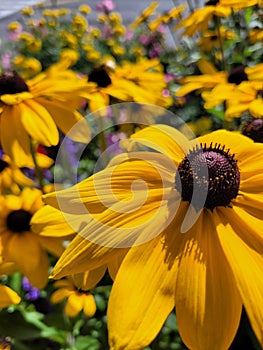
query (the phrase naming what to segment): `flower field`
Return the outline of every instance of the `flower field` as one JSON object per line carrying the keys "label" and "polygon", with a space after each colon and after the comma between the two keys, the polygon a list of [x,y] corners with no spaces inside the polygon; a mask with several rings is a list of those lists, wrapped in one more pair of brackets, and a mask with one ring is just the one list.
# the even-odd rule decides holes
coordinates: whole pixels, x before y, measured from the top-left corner
{"label": "flower field", "polygon": [[8,23],[5,40],[0,47],[0,350],[228,350],[259,350],[263,348],[263,30],[263,3],[259,0],[211,0],[203,4],[186,1],[163,12],[159,10],[159,3],[154,1],[130,23],[125,23],[112,0],[103,0],[81,5],[75,9],[40,3],[22,10],[15,21]]}

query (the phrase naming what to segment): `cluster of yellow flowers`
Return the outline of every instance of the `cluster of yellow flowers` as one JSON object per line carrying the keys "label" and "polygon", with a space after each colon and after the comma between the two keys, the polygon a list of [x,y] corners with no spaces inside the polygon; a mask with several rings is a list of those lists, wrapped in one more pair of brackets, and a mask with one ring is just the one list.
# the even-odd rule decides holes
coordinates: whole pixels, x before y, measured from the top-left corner
{"label": "cluster of yellow flowers", "polygon": [[[141,57],[127,54],[123,39],[127,32],[120,15],[111,11],[112,2],[104,0],[101,4],[103,11],[98,18],[102,28],[90,28],[87,17],[92,9],[84,5],[79,8],[80,13],[70,16],[71,32],[63,26],[60,18],[71,14],[65,9],[41,9],[43,17],[32,20],[33,8],[23,9],[23,16],[30,18],[28,25],[33,31],[19,33],[18,45],[20,53],[0,75],[0,268],[0,308],[21,303],[22,296],[10,287],[8,278],[16,273],[26,277],[33,287],[44,290],[50,278],[53,290],[50,299],[54,305],[66,299],[65,314],[74,319],[82,310],[89,319],[96,314],[96,304],[92,291],[107,274],[112,284],[107,310],[108,340],[111,350],[142,350],[154,341],[170,313],[175,309],[178,328],[183,343],[191,350],[228,350],[240,325],[242,309],[246,312],[259,346],[263,347],[263,182],[262,95],[263,87],[262,64],[248,47],[242,63],[236,51],[230,55],[231,48],[236,49],[237,34],[234,27],[226,28],[227,21],[242,17],[244,23],[261,14],[262,1],[209,1],[201,8],[194,10],[183,19],[182,14],[186,6],[181,6],[150,20],[159,3],[154,2],[130,25],[129,30],[135,30],[142,24],[147,26],[150,33],[146,40],[163,25],[177,22],[173,30],[183,30],[182,38],[193,37],[199,51],[194,67],[196,74],[183,75],[176,64],[163,62],[165,55]],[[77,165],[70,162],[70,155],[62,152],[68,139],[82,147],[91,159],[92,142],[96,141],[96,150],[103,161],[92,175],[78,181],[72,186],[56,183],[60,157],[66,157],[72,172],[78,173]],[[104,125],[126,134],[118,153],[110,160],[102,157],[109,149]],[[197,123],[171,113],[185,111],[192,98],[197,99],[207,114],[199,116]],[[60,27],[61,48],[51,59],[46,57],[52,50],[50,38],[43,40]],[[220,115],[223,127],[213,129],[209,113]],[[247,34],[252,44],[261,39],[259,31],[252,28]],[[9,31],[14,33],[20,28],[18,22],[10,24]],[[233,118],[239,121],[233,131]],[[180,58],[182,54],[174,50],[174,56]],[[43,31],[42,39],[35,35]],[[50,152],[56,147],[56,157]],[[240,39],[246,28],[239,31]],[[194,132],[202,135],[196,139]],[[173,84],[168,83],[172,74]],[[77,69],[87,63],[81,71]]]}

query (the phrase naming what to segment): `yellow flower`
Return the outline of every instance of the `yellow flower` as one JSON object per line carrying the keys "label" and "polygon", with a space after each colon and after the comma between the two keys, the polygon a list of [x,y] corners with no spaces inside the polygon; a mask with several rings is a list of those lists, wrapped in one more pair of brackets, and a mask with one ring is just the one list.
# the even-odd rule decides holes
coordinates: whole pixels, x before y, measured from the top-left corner
{"label": "yellow flower", "polygon": [[99,37],[101,34],[101,30],[100,32],[99,28],[92,28],[91,31],[91,35],[95,38]]}
{"label": "yellow flower", "polygon": [[[229,72],[221,71],[217,71],[213,65],[210,62],[203,59],[200,59],[197,63],[198,68],[204,74],[200,75],[195,75],[182,78],[179,82],[183,85],[177,89],[175,93],[176,96],[180,97],[184,96],[189,93],[196,90],[197,93],[203,92],[202,96],[209,96],[209,90],[214,91],[222,91],[224,95],[224,90],[226,87],[226,90],[233,89],[238,85],[249,80],[253,80],[253,72],[249,73],[245,66],[241,65],[235,67]],[[216,100],[211,100],[211,102],[214,106],[218,104],[217,101],[222,99],[220,95],[213,94],[213,96]],[[212,108],[207,105],[206,109],[207,108]]]}
{"label": "yellow flower", "polygon": [[79,55],[78,51],[71,49],[62,49],[60,53],[60,61],[63,61],[63,64],[65,64],[65,67],[68,68],[76,64],[78,60],[80,55]]}
{"label": "yellow flower", "polygon": [[235,10],[238,10],[253,6],[258,5],[260,6],[262,3],[262,1],[260,0],[228,0],[221,0],[219,1],[222,6],[226,6],[231,7]]}
{"label": "yellow flower", "polygon": [[18,22],[17,21],[9,23],[8,28],[9,31],[15,31],[21,27],[21,24]]}
{"label": "yellow flower", "polygon": [[233,84],[217,86],[210,92],[204,92],[202,95],[205,101],[204,108],[210,108],[221,104],[226,100],[227,106],[225,113],[226,119],[230,120],[235,117],[240,118],[243,112],[247,111],[256,118],[259,118],[263,116],[263,100],[262,98],[263,82],[249,82],[245,81],[237,86]]}
{"label": "yellow flower", "polygon": [[156,31],[161,24],[167,24],[171,21],[173,20],[181,17],[181,13],[185,10],[186,6],[185,5],[181,5],[172,9],[168,12],[161,15],[150,23],[149,24],[149,29],[152,31]]}
{"label": "yellow flower", "polygon": [[[2,261],[1,271],[7,273],[9,269],[19,271],[26,276],[33,285],[40,289],[44,287],[48,280],[48,274],[50,266],[49,258],[47,252],[49,252],[56,256],[60,256],[64,249],[63,242],[67,239],[73,237],[73,231],[57,211],[53,208],[44,205],[42,201],[42,192],[34,188],[25,188],[20,195],[12,195],[0,196],[1,213],[0,214],[0,242]],[[39,223],[39,218],[44,213],[46,220]],[[31,227],[31,219],[33,223],[34,231]]]}
{"label": "yellow flower", "polygon": [[27,7],[21,10],[22,14],[29,17],[34,15],[34,9],[31,7]]}
{"label": "yellow flower", "polygon": [[60,8],[58,11],[58,13],[59,17],[64,16],[65,16],[70,13],[70,9],[64,8]]}
{"label": "yellow flower", "polygon": [[91,8],[89,6],[85,5],[80,5],[82,6],[79,6],[78,10],[84,14],[89,14],[91,12]]}
{"label": "yellow flower", "polygon": [[93,112],[105,107],[109,105],[110,100],[110,96],[121,101],[125,101],[152,104],[168,107],[172,103],[171,98],[162,96],[162,93],[166,86],[162,69],[159,59],[151,59],[141,58],[135,63],[125,61],[114,69],[103,66],[93,70],[89,75],[89,81],[97,83],[98,89],[89,94],[82,95],[89,101],[89,109]]}
{"label": "yellow flower", "polygon": [[[147,346],[157,335],[170,312],[175,307],[179,332],[185,345],[192,350],[228,349],[238,329],[243,304],[252,327],[261,345],[263,345],[263,239],[262,230],[263,208],[263,146],[242,135],[223,130],[217,131],[190,141],[175,129],[164,125],[156,125],[142,130],[132,136],[129,153],[118,156],[112,160],[108,167],[72,188],[45,197],[45,202],[62,208],[64,215],[71,214],[73,206],[82,228],[66,249],[53,270],[53,277],[57,278],[97,268],[111,262],[126,251],[113,284],[108,306],[109,341],[111,349],[139,350]],[[140,145],[149,147],[157,152],[138,151],[132,153],[133,145]]]}
{"label": "yellow flower", "polygon": [[179,81],[182,86],[177,89],[175,93],[176,97],[181,97],[186,95],[191,92],[197,90],[197,91],[205,89],[210,89],[217,85],[227,83],[227,73],[223,71],[217,71],[216,69],[210,62],[203,59],[200,59],[197,63],[198,69],[204,74],[200,75],[196,75],[188,76],[183,78]]}
{"label": "yellow flower", "polygon": [[88,25],[88,23],[86,19],[81,15],[74,15],[72,19],[72,28],[77,37],[84,35],[82,34],[87,31]]}
{"label": "yellow flower", "polygon": [[49,266],[49,262],[47,254],[41,245],[40,241],[38,236],[31,232],[30,227],[30,219],[37,210],[43,206],[43,203],[41,199],[41,190],[26,188],[21,194],[20,196],[10,195],[0,197],[1,208],[0,221],[0,237],[2,248],[3,262],[14,262],[20,272],[27,276],[32,284],[39,288],[44,287],[47,281]]}
{"label": "yellow flower", "polygon": [[[21,300],[17,293],[7,286],[5,285],[0,285],[0,308],[5,308],[14,304],[18,304]],[[0,349],[2,349],[1,346],[1,340],[0,343]],[[3,349],[5,349],[4,347]]]}
{"label": "yellow flower", "polygon": [[157,1],[153,1],[148,7],[144,9],[140,15],[129,25],[130,29],[135,29],[142,23],[143,23],[148,20],[149,17],[155,13],[155,10],[159,5]]}
{"label": "yellow flower", "polygon": [[29,53],[36,53],[40,52],[40,51],[42,48],[42,41],[38,38],[36,38],[34,37],[32,42],[28,43],[27,47],[25,48],[27,49]]}
{"label": "yellow flower", "polygon": [[15,72],[11,73],[3,73],[0,77],[0,119],[1,133],[0,137],[2,146],[4,150],[15,162],[19,167],[22,166],[31,159],[30,152],[30,138],[36,141],[36,143],[47,146],[56,145],[59,140],[58,127],[65,135],[77,123],[82,123],[81,127],[71,137],[77,141],[86,142],[90,139],[90,130],[86,121],[77,110],[83,98],[80,97],[81,93],[89,91],[91,87],[87,84],[86,79],[80,79],[74,71],[66,70],[59,71],[56,67],[51,66],[47,71],[41,73],[32,79],[26,81]]}
{"label": "yellow flower", "polygon": [[219,39],[226,41],[227,40],[231,40],[236,39],[236,37],[235,33],[231,30],[230,30],[223,26],[220,26],[220,36],[219,38],[218,31],[218,30],[207,31],[203,33],[202,37],[198,40],[198,45],[201,49],[204,52],[208,52],[212,50],[212,49],[216,47],[217,49],[220,45],[220,41]]}
{"label": "yellow flower", "polygon": [[113,31],[115,35],[120,36],[124,35],[126,31],[126,30],[125,26],[121,25],[116,25],[118,26],[114,26]]}
{"label": "yellow flower", "polygon": [[226,6],[222,6],[219,1],[215,6],[211,5],[208,5],[202,8],[197,9],[192,13],[185,19],[179,22],[173,29],[177,29],[184,28],[184,32],[181,34],[184,35],[193,36],[196,31],[200,31],[204,32],[207,28],[213,16],[221,17],[225,18],[231,15],[231,8]]}
{"label": "yellow flower", "polygon": [[87,52],[86,57],[89,61],[96,62],[100,59],[101,55],[100,52],[93,49],[92,51]]}
{"label": "yellow flower", "polygon": [[15,64],[18,62],[16,61],[13,63],[18,67],[16,68],[20,68],[21,73],[21,77],[24,79],[29,79],[42,71],[42,66],[40,61],[33,57],[24,57],[22,61],[19,62],[19,64]]}
{"label": "yellow flower", "polygon": [[116,26],[116,25],[120,25],[122,22],[122,18],[120,14],[115,12],[111,12],[109,15],[109,19],[112,23],[112,24]]}
{"label": "yellow flower", "polygon": [[[54,287],[59,289],[54,292],[51,296],[51,302],[56,303],[60,302],[66,298],[65,313],[70,317],[76,317],[82,310],[87,317],[93,317],[96,311],[96,306],[94,297],[89,290],[94,287],[94,283],[90,283],[93,278],[88,275],[94,275],[94,270],[90,273],[85,273],[74,276],[74,275],[70,278],[62,280],[55,282]],[[105,274],[105,269],[99,269]],[[102,277],[99,273],[99,279]]]}
{"label": "yellow flower", "polygon": [[73,49],[77,47],[78,43],[78,38],[73,34],[66,31],[62,31],[60,34],[62,41],[64,45],[64,46],[68,46]]}
{"label": "yellow flower", "polygon": [[263,39],[263,30],[260,28],[254,28],[250,30],[249,29],[248,35],[250,43],[255,44],[257,42],[261,42]]}
{"label": "yellow flower", "polygon": [[118,45],[115,44],[112,48],[112,50],[113,54],[117,56],[121,56],[125,55],[126,51],[125,47]]}

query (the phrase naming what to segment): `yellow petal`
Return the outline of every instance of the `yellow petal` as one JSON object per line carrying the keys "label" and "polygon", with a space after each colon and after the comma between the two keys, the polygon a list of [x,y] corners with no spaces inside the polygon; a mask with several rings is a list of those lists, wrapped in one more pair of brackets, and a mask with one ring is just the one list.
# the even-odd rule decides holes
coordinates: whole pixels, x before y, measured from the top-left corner
{"label": "yellow petal", "polygon": [[89,290],[95,287],[97,283],[101,280],[104,275],[108,266],[104,265],[96,269],[92,270],[79,274],[74,274],[72,277],[75,286],[79,289],[81,289],[85,291]]}
{"label": "yellow petal", "polygon": [[241,191],[239,191],[239,195],[232,201],[233,205],[239,207],[243,209],[249,214],[261,220],[263,219],[263,195],[262,191],[258,193],[245,193]]}
{"label": "yellow petal", "polygon": [[57,128],[51,116],[47,110],[42,105],[35,101],[36,100],[31,99],[24,102],[21,106],[21,121],[30,136],[40,144],[47,146],[51,146],[57,144],[59,140],[59,136]]}
{"label": "yellow petal", "polygon": [[235,335],[239,325],[242,307],[242,302],[236,287],[234,277],[221,248],[213,222],[212,214],[205,210],[196,224],[191,230],[184,234],[184,245],[183,245],[179,263],[179,269],[176,284],[176,294],[175,299],[178,328],[183,341],[189,349],[208,350],[214,349],[223,350],[228,349]]}
{"label": "yellow petal", "polygon": [[20,105],[10,107],[6,106],[5,107],[1,115],[1,143],[4,150],[14,161],[18,167],[23,167],[25,164],[32,163],[32,157],[30,151],[30,146],[29,137],[21,121],[20,116],[21,114]]}
{"label": "yellow petal", "polygon": [[[33,216],[30,223],[31,225],[31,230],[36,233],[44,237],[61,237],[72,236],[75,232],[72,226],[69,225],[61,211],[54,208],[48,205],[46,205],[37,211]],[[71,222],[76,217],[72,217],[69,222]]]}
{"label": "yellow petal", "polygon": [[233,271],[237,286],[247,313],[253,329],[262,347],[263,345],[263,280],[263,263],[262,250],[260,254],[246,244],[233,230],[229,224],[223,225],[220,215],[217,218],[217,230],[219,234],[218,236],[226,257]]}
{"label": "yellow petal", "polygon": [[59,101],[53,100],[52,101],[48,100],[41,99],[37,99],[48,111],[54,120],[59,129],[66,135],[70,138],[77,142],[88,143],[91,138],[91,131],[87,122],[85,118],[79,113],[75,109],[71,109],[67,107],[67,103]]}
{"label": "yellow petal", "polygon": [[175,165],[170,159],[163,155],[151,152],[136,152],[129,154],[123,154],[114,158],[110,163],[108,167],[76,185],[72,187],[58,192],[45,195],[43,198],[46,203],[59,209],[66,213],[73,214],[99,213],[117,203],[126,200],[132,200],[133,195],[140,192],[147,197],[147,188],[150,190],[174,187],[174,179],[176,171]]}
{"label": "yellow petal", "polygon": [[156,337],[167,317],[174,307],[175,282],[176,276],[175,267],[176,269],[175,255],[169,255],[165,247],[165,236],[156,238],[144,245],[132,248],[128,253],[121,265],[113,285],[109,301],[107,317],[108,317],[109,341],[112,349],[141,350],[151,342]]}
{"label": "yellow petal", "polygon": [[49,237],[44,237],[40,236],[39,239],[39,241],[42,247],[46,250],[52,254],[56,257],[60,257],[63,252],[64,252],[65,248],[64,244],[67,239],[65,236],[65,238]]}
{"label": "yellow petal", "polygon": [[240,238],[252,249],[256,251],[260,254],[263,252],[263,241],[262,224],[262,220],[252,216],[247,211],[240,207],[233,205],[233,208],[228,208],[218,207],[217,209],[220,214],[222,224],[228,224],[232,227],[233,231],[237,233]]}
{"label": "yellow petal", "polygon": [[70,317],[74,317],[78,315],[82,310],[84,305],[84,296],[80,295],[76,292],[77,293],[72,293],[69,297],[66,304],[65,310],[66,314]]}
{"label": "yellow petal", "polygon": [[3,256],[5,260],[9,261],[14,262],[21,272],[26,275],[32,284],[40,289],[44,287],[47,281],[48,276],[49,262],[47,255],[44,251],[35,235],[30,232],[24,232],[22,233],[13,233],[9,235],[5,241],[3,239]]}
{"label": "yellow petal", "polygon": [[160,234],[168,225],[177,211],[179,203],[175,194],[168,193],[168,200],[160,201],[160,196],[157,192],[157,197],[148,190],[148,198],[146,203],[139,208],[140,199],[136,202],[136,196],[132,202],[125,202],[118,203],[105,211],[94,218],[80,217],[80,221],[84,227],[69,245],[64,252],[53,270],[53,275],[57,278],[61,277],[65,275],[77,273],[93,269],[106,263],[112,259],[116,254],[116,247],[121,253],[121,248],[125,248],[133,246],[134,244],[138,245],[148,241]]}
{"label": "yellow petal", "polygon": [[9,306],[13,304],[17,304],[19,303],[21,299],[18,295],[17,293],[7,286],[1,285],[0,286],[0,308],[4,308]]}
{"label": "yellow petal", "polygon": [[62,288],[57,290],[53,293],[52,294],[50,298],[50,301],[55,304],[56,303],[58,303],[62,301],[62,300],[66,298],[73,293],[73,292],[65,288]]}
{"label": "yellow petal", "polygon": [[166,155],[175,161],[180,162],[184,157],[188,150],[188,139],[181,133],[174,128],[168,126],[166,125],[159,124],[142,129],[131,136],[130,148],[132,149],[133,144],[136,143],[142,144]]}
{"label": "yellow petal", "polygon": [[88,317],[93,317],[96,311],[96,305],[95,300],[93,296],[94,295],[88,294],[84,296],[84,304],[83,308],[84,314]]}

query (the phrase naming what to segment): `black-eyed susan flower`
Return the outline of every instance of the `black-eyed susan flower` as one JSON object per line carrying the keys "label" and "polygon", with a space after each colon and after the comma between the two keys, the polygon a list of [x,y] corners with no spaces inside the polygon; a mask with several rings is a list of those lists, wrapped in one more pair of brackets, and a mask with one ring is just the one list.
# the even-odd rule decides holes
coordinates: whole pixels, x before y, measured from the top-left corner
{"label": "black-eyed susan flower", "polygon": [[17,72],[11,72],[3,73],[0,77],[0,121],[1,131],[0,138],[3,149],[15,162],[18,166],[22,166],[31,159],[30,150],[30,138],[39,144],[47,146],[56,145],[59,141],[59,136],[58,127],[65,135],[77,122],[82,123],[76,134],[71,136],[77,141],[86,142],[90,139],[90,130],[86,121],[77,110],[82,100],[79,94],[90,90],[89,86],[85,79],[80,79],[73,71],[67,70],[59,71],[51,66],[47,71],[43,72],[31,79],[25,81]]}
{"label": "black-eyed susan flower", "polygon": [[183,28],[184,30],[182,34],[183,35],[193,36],[197,31],[205,31],[208,27],[209,24],[213,17],[226,18],[231,15],[231,7],[227,6],[223,6],[220,1],[208,1],[203,8],[199,8],[192,12],[189,16],[178,23],[173,29],[179,29]]}
{"label": "black-eyed susan flower", "polygon": [[[20,195],[8,195],[0,197],[1,214],[0,215],[0,237],[1,257],[2,261],[1,266],[1,270],[4,274],[14,270],[18,271],[25,275],[34,286],[40,289],[44,287],[47,283],[50,264],[47,251],[58,257],[64,251],[63,244],[66,235],[72,236],[72,230],[68,233],[66,224],[59,226],[59,214],[55,222],[58,224],[54,230],[50,229],[48,233],[46,232],[44,222],[37,232],[31,229],[30,221],[44,205],[41,198],[42,192],[34,188],[25,188]],[[46,217],[46,222],[49,222],[47,211],[45,211]]]}
{"label": "black-eyed susan flower", "polygon": [[106,65],[101,66],[92,70],[89,75],[89,81],[97,83],[97,88],[92,93],[83,95],[88,101],[89,109],[93,112],[104,108],[110,104],[110,96],[119,101],[125,101],[152,104],[160,106],[167,107],[172,104],[172,98],[169,96],[164,96],[163,91],[167,86],[163,69],[158,59],[152,59],[140,58],[136,63],[126,61],[119,65],[113,68]]}
{"label": "black-eyed susan flower", "polygon": [[214,88],[209,92],[203,92],[202,96],[205,101],[204,108],[210,108],[222,104],[225,100],[226,104],[226,108],[225,115],[226,119],[230,120],[234,118],[240,118],[242,114],[247,111],[254,117],[259,118],[263,116],[263,102],[262,95],[263,83],[259,81],[245,81],[237,86],[234,84],[227,84],[219,85]]}
{"label": "black-eyed susan flower", "polygon": [[[88,317],[94,316],[96,309],[96,305],[94,297],[89,290],[94,287],[96,283],[97,278],[93,278],[94,272],[86,272],[78,275],[74,275],[66,279],[61,280],[54,283],[54,287],[58,288],[51,296],[51,303],[57,303],[66,300],[65,309],[65,313],[70,317],[76,317],[79,313],[83,311],[84,315]],[[103,275],[105,273],[105,269],[100,269],[99,280]]]}
{"label": "black-eyed susan flower", "polygon": [[197,62],[197,68],[201,71],[202,75],[191,75],[183,78],[178,81],[182,85],[176,90],[175,95],[179,97],[184,96],[189,93],[195,91],[209,90],[218,85],[221,84],[227,83],[227,72],[223,71],[218,71],[211,62],[201,59]]}
{"label": "black-eyed susan flower", "polygon": [[[142,130],[132,136],[129,153],[118,156],[112,160],[108,167],[73,187],[44,197],[46,202],[62,209],[64,214],[78,216],[81,229],[62,255],[53,272],[53,277],[57,278],[97,268],[121,257],[122,261],[114,281],[108,307],[109,342],[112,349],[138,350],[144,348],[156,337],[170,312],[176,307],[177,325],[183,341],[192,350],[228,349],[238,329],[242,307],[246,309],[252,327],[261,345],[263,345],[263,237],[262,233],[263,205],[263,146],[242,135],[224,130],[219,130],[190,141],[173,128],[162,125],[155,125]],[[133,145],[141,145],[149,147],[157,152],[137,151],[132,153]]]}
{"label": "black-eyed susan flower", "polygon": [[159,5],[157,1],[153,1],[148,7],[144,9],[141,13],[130,25],[130,29],[135,29],[141,24],[145,22],[149,19],[150,16],[154,14],[156,9]]}
{"label": "black-eyed susan flower", "polygon": [[181,6],[175,7],[169,11],[166,12],[159,16],[154,20],[149,23],[149,29],[152,31],[156,31],[160,25],[161,26],[163,24],[167,24],[171,21],[175,19],[181,18],[181,15],[184,10],[185,10],[186,6],[184,5],[179,5]]}

